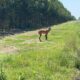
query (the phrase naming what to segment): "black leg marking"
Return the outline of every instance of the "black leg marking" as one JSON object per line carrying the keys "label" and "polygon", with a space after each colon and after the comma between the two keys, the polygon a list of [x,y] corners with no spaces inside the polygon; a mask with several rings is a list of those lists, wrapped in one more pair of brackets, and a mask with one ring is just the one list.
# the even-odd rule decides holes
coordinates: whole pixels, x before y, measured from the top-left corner
{"label": "black leg marking", "polygon": [[46,41],[48,38],[46,33],[45,37]]}
{"label": "black leg marking", "polygon": [[40,34],[39,39],[40,43],[41,42],[41,38],[42,34]]}

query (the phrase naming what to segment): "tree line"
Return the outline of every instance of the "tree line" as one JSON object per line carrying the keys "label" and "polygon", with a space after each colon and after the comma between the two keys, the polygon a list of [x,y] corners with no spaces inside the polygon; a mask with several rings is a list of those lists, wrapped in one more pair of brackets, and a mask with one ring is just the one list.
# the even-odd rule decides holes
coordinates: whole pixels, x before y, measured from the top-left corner
{"label": "tree line", "polygon": [[70,20],[74,20],[75,18],[75,17],[71,15],[71,14],[63,5],[59,0],[0,0],[0,29],[11,29],[15,28],[22,29],[34,29],[46,26],[50,26],[51,25],[60,23]]}

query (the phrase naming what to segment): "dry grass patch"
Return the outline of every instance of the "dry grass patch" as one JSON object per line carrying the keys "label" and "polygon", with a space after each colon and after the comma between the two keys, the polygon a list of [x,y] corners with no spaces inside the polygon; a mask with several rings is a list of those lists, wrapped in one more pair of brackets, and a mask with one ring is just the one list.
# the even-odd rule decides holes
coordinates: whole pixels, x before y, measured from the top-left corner
{"label": "dry grass patch", "polygon": [[0,46],[0,53],[14,53],[18,51],[18,49],[14,46]]}

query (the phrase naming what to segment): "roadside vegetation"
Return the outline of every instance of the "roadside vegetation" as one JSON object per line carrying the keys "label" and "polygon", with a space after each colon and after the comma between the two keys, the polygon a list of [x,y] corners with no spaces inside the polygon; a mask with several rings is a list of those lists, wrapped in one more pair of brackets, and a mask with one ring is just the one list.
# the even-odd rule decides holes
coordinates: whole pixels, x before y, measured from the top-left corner
{"label": "roadside vegetation", "polygon": [[[29,32],[33,34],[30,34],[27,32],[19,34],[15,34],[15,35],[8,36],[0,40],[0,62],[2,66],[0,68],[0,80],[72,80],[80,74],[79,69],[80,71],[80,22],[74,21],[70,21],[72,22],[69,22],[58,25],[51,26],[52,28],[52,29],[48,36],[48,41],[45,41],[44,39],[44,35],[42,38],[43,41],[41,43],[38,39],[39,35],[38,37],[37,31],[31,32]],[[4,79],[1,79],[1,73],[5,73],[2,75],[5,75]]]}

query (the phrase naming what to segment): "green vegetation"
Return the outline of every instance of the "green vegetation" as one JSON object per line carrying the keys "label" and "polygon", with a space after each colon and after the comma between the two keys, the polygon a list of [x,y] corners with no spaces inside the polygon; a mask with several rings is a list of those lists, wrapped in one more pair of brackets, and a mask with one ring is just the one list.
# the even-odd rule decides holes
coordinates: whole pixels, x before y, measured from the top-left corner
{"label": "green vegetation", "polygon": [[4,29],[8,31],[10,29],[16,28],[19,29],[25,29],[29,30],[43,27],[48,26],[59,23],[64,22],[70,20],[74,20],[75,18],[76,17],[72,16],[70,12],[65,8],[64,7],[61,2],[58,1],[60,0],[0,0],[0,29]]}
{"label": "green vegetation", "polygon": [[2,64],[2,68],[7,78],[5,79],[10,80],[71,80],[78,75],[79,75],[80,65],[80,22],[75,21],[73,22],[69,22],[58,25],[56,25],[52,26],[52,29],[50,33],[49,34],[49,40],[47,41],[44,40],[44,37],[41,38],[43,38],[43,42],[39,42],[38,37],[38,35],[32,32],[31,31],[32,35],[30,35],[26,32],[27,33],[15,34],[16,35],[6,37],[1,40],[0,41],[0,63]]}

